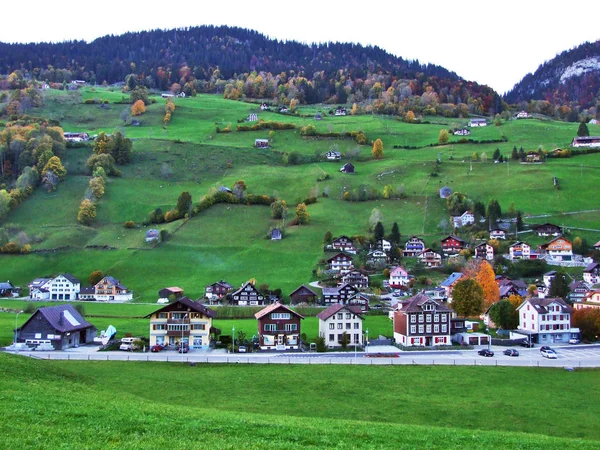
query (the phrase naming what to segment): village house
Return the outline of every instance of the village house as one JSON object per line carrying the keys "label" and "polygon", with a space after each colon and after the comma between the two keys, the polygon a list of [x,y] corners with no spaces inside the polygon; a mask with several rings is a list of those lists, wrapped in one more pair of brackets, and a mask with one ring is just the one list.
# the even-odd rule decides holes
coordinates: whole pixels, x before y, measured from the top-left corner
{"label": "village house", "polygon": [[442,255],[434,251],[427,247],[423,252],[418,255],[417,258],[425,267],[430,268],[440,267],[442,264]]}
{"label": "village house", "polygon": [[487,126],[487,122],[486,119],[478,118],[471,118],[468,125],[470,127],[482,127]]}
{"label": "village house", "polygon": [[575,137],[570,145],[573,147],[600,147],[600,136],[583,136],[579,137]]}
{"label": "village house", "polygon": [[445,293],[445,297],[448,302],[452,302],[452,296],[453,290],[456,284],[464,275],[460,272],[454,272],[448,276],[440,285],[444,289]]}
{"label": "village house", "polygon": [[590,291],[589,285],[584,282],[580,280],[573,280],[569,285],[569,289],[570,291],[568,295],[569,300],[573,303],[577,303],[582,302]]}
{"label": "village house", "polygon": [[150,347],[156,345],[167,346],[186,345],[191,349],[208,349],[210,345],[210,337],[212,333],[218,334],[218,330],[213,329],[212,322],[217,313],[198,301],[194,301],[186,297],[181,297],[144,317],[150,319]]}
{"label": "village house", "polygon": [[537,234],[541,237],[554,236],[559,236],[563,233],[560,227],[556,225],[547,223],[540,225],[536,226],[533,228]]}
{"label": "village house", "polygon": [[351,174],[355,173],[355,169],[354,165],[350,163],[346,163],[345,165],[341,167],[339,171],[345,173]]}
{"label": "village house", "polygon": [[319,335],[325,339],[325,344],[330,348],[340,348],[346,338],[346,344],[354,346],[363,346],[363,322],[364,318],[361,310],[357,307],[339,304],[334,304],[318,314],[319,324]]}
{"label": "village house", "polygon": [[365,289],[369,287],[369,280],[368,276],[367,276],[362,273],[358,271],[351,271],[343,276],[341,280],[342,284],[349,284],[359,289]]}
{"label": "village house", "polygon": [[352,254],[356,254],[357,251],[352,239],[344,235],[340,236],[340,237],[333,239],[331,246],[332,249],[338,251]]}
{"label": "village house", "polygon": [[466,129],[467,128],[464,128],[453,131],[455,132],[452,133],[457,136],[467,136],[471,134],[470,130]]}
{"label": "village house", "polygon": [[395,289],[400,289],[406,287],[410,285],[410,277],[408,273],[403,267],[399,266],[394,268],[390,271],[389,286]]}
{"label": "village house", "polygon": [[531,253],[531,248],[528,244],[521,242],[516,242],[509,247],[509,255],[511,260],[524,259],[533,259]]}
{"label": "village house", "polygon": [[160,234],[159,230],[155,229],[151,229],[146,232],[145,238],[145,242],[159,241],[160,239]]}
{"label": "village house", "polygon": [[37,278],[28,284],[29,296],[30,300],[47,300],[50,298],[50,294],[49,289],[52,278]]}
{"label": "village house", "polygon": [[290,302],[292,305],[301,304],[312,304],[317,303],[317,299],[318,295],[309,287],[303,284],[292,292],[289,296],[290,296]]}
{"label": "village house", "polygon": [[579,328],[571,328],[571,316],[572,310],[566,302],[560,298],[528,298],[517,309],[519,317],[519,324],[517,330],[511,333],[511,338],[516,339],[525,337],[533,343],[541,344],[567,343],[572,338],[579,338]]}
{"label": "village house", "polygon": [[332,161],[336,161],[341,159],[341,152],[337,151],[328,151],[326,154],[326,159]]}
{"label": "village house", "polygon": [[582,300],[582,301],[578,303],[574,303],[573,308],[576,309],[600,309],[600,289],[595,289],[589,291]]}
{"label": "village house", "polygon": [[12,284],[9,280],[5,282],[0,282],[0,297],[12,297],[16,294],[17,296],[20,289],[12,285]]}
{"label": "village house", "polygon": [[506,238],[506,231],[498,228],[489,231],[490,240],[491,239],[497,240],[500,239],[505,240]]}
{"label": "village house", "polygon": [[526,111],[522,110],[518,113],[517,112],[516,118],[519,119],[529,118],[530,116]]}
{"label": "village house", "polygon": [[268,306],[255,314],[255,316],[258,321],[258,329],[259,345],[262,350],[287,350],[300,348],[301,321],[304,317],[283,304],[278,302]]}
{"label": "village house", "polygon": [[474,255],[476,259],[484,259],[488,261],[493,261],[494,257],[494,248],[490,245],[486,243],[482,243],[474,247],[475,254],[476,255]]}
{"label": "village house", "polygon": [[158,298],[159,298],[172,299],[170,298],[176,299],[181,297],[184,295],[184,291],[182,288],[174,286],[175,287],[167,287],[159,290],[158,293]]}
{"label": "village house", "polygon": [[236,306],[264,306],[266,302],[265,296],[258,291],[255,286],[250,283],[251,282],[246,282],[237,290],[231,294],[230,304]]}
{"label": "village house", "polygon": [[264,110],[269,110],[269,105],[266,103],[261,103],[260,108],[260,110],[266,111]]}
{"label": "village house", "polygon": [[70,303],[61,305],[39,308],[21,327],[16,329],[17,335],[17,342],[23,342],[30,344],[28,341],[50,341],[50,343],[55,350],[64,350],[70,348],[77,347],[92,342],[97,333],[97,329],[92,324],[88,323],[76,309]]}
{"label": "village house", "polygon": [[458,216],[452,216],[452,221],[454,228],[459,228],[473,224],[475,222],[475,218],[473,214],[469,211],[465,211],[462,215]]}
{"label": "village house", "polygon": [[255,139],[255,142],[254,147],[257,148],[268,148],[269,146],[269,140],[267,139]]}
{"label": "village house", "polygon": [[405,244],[405,247],[403,251],[403,257],[414,257],[422,253],[425,249],[425,241],[415,236],[410,237]]}
{"label": "village house", "polygon": [[53,300],[77,300],[80,290],[81,285],[79,280],[72,275],[67,273],[66,273],[49,280],[44,286],[48,291],[49,295],[46,299]]}
{"label": "village house", "polygon": [[593,284],[600,283],[600,264],[594,262],[589,264],[588,264],[584,270],[583,275],[583,280],[589,284]]}
{"label": "village house", "polygon": [[573,253],[572,244],[569,240],[561,236],[559,236],[549,242],[538,247],[538,250],[542,253],[555,260],[562,261],[571,261],[573,257]]}
{"label": "village house", "polygon": [[328,259],[327,262],[330,270],[339,274],[342,275],[349,272],[353,269],[353,262],[351,257],[343,253],[338,253],[338,254]]}
{"label": "village house", "polygon": [[396,343],[403,346],[422,346],[451,345],[450,325],[452,315],[455,312],[444,303],[435,300],[424,294],[421,293],[405,301],[400,302],[397,309],[394,313],[393,319],[394,337]]}
{"label": "village house", "polygon": [[346,114],[346,109],[342,107],[337,107],[334,114],[336,116],[345,116]]}
{"label": "village house", "polygon": [[337,287],[326,287],[322,288],[322,305],[328,306],[335,303],[339,303],[346,304],[350,298],[354,297],[354,296],[359,293],[359,289],[347,283],[341,285]]}
{"label": "village house", "polygon": [[360,292],[353,296],[348,299],[345,304],[356,308],[363,313],[367,313],[370,309],[369,302],[370,304],[370,297],[364,293]]}
{"label": "village house", "polygon": [[282,238],[282,233],[280,229],[278,228],[273,228],[270,233],[270,240],[281,240]]}
{"label": "village house", "polygon": [[388,259],[387,255],[384,251],[380,250],[372,250],[368,252],[366,259],[367,264],[369,264],[373,265],[379,263],[386,263]]}
{"label": "village house", "polygon": [[205,298],[208,299],[211,305],[218,304],[222,298],[226,296],[229,292],[233,290],[233,286],[223,280],[205,286]]}
{"label": "village house", "polygon": [[453,235],[450,235],[441,240],[441,244],[442,252],[446,254],[456,254],[467,247],[467,245],[465,241],[458,237]]}
{"label": "village house", "polygon": [[120,283],[120,281],[111,276],[106,276],[94,286],[95,292],[94,298],[98,301],[128,301],[133,299],[133,293]]}
{"label": "village house", "polygon": [[377,241],[377,249],[382,251],[387,252],[391,251],[392,247],[392,243],[384,239],[381,239]]}

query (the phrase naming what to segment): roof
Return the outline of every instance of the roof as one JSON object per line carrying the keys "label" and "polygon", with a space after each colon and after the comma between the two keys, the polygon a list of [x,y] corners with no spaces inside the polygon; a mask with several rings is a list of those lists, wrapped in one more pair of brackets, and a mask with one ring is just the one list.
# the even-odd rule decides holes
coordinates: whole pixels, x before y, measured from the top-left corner
{"label": "roof", "polygon": [[275,228],[271,231],[270,235],[272,239],[280,239],[282,236],[281,230],[279,228]]}
{"label": "roof", "polygon": [[286,306],[278,302],[268,306],[255,314],[256,319],[259,319],[272,312],[278,309],[283,309],[297,316],[302,319],[304,319],[304,317],[298,313]]}
{"label": "roof", "polygon": [[121,281],[119,280],[118,280],[111,276],[106,276],[96,284],[97,286],[101,282],[106,279],[109,283],[120,289],[127,290],[127,288],[119,282]]}
{"label": "roof", "polygon": [[75,284],[80,284],[80,282],[77,278],[72,275],[68,273],[66,273],[58,275],[61,276],[61,275],[72,283]]}
{"label": "roof", "polygon": [[0,282],[0,289],[14,289],[14,286],[9,282],[11,281],[7,281],[5,282]]}
{"label": "roof", "polygon": [[300,286],[291,293],[290,296],[291,296],[301,289],[303,289],[303,288],[307,290],[314,295],[317,296],[317,294],[309,287],[304,284],[303,284]]}
{"label": "roof", "polygon": [[147,231],[146,234],[147,237],[154,236],[158,236],[160,235],[159,230],[155,229],[151,229]]}
{"label": "roof", "polygon": [[423,293],[420,293],[415,296],[410,298],[405,301],[399,302],[403,304],[401,311],[404,312],[421,312],[424,310],[422,308],[424,304],[429,303],[435,304],[437,311],[446,312],[453,312],[453,310],[444,303],[435,300]]}
{"label": "roof", "polygon": [[315,316],[321,320],[326,320],[341,310],[345,309],[358,316],[361,318],[363,318],[361,309],[358,307],[351,306],[338,303],[339,304],[334,304],[330,306]]}
{"label": "roof", "polygon": [[390,275],[391,276],[407,276],[408,274],[408,273],[402,266],[398,266],[391,270]]}
{"label": "roof", "polygon": [[600,268],[600,263],[592,262],[594,263],[590,263],[584,270],[584,272],[590,272],[598,268]]}
{"label": "roof", "polygon": [[95,288],[92,286],[81,286],[79,294],[82,295],[91,295],[95,293]]}
{"label": "roof", "polygon": [[235,295],[241,292],[249,285],[255,292],[259,293],[258,289],[252,284],[248,281],[249,282],[246,282],[237,290],[232,293],[232,295]]}
{"label": "roof", "polygon": [[462,242],[464,243],[465,241],[458,237],[454,235],[450,235],[446,237],[442,239],[441,238],[441,242],[443,242],[450,239],[454,239],[460,242]]}
{"label": "roof", "polygon": [[44,317],[53,328],[61,333],[72,332],[86,329],[94,326],[85,320],[77,310],[70,303],[61,305],[39,308],[38,311],[31,316],[20,329],[22,329],[39,314]]}
{"label": "roof", "polygon": [[449,287],[451,286],[463,276],[463,273],[459,272],[454,272],[444,280],[440,285]]}
{"label": "roof", "polygon": [[549,312],[547,307],[554,303],[558,303],[562,309],[561,313],[572,313],[572,308],[561,298],[557,297],[555,298],[532,298],[528,299],[521,304],[517,309],[521,309],[524,305],[528,303],[532,305],[537,312],[541,314],[545,314]]}
{"label": "roof", "polygon": [[173,293],[183,293],[184,291],[183,289],[179,287],[174,286],[172,287],[168,287],[162,288],[171,291]]}
{"label": "roof", "polygon": [[554,224],[548,223],[543,223],[545,224],[538,225],[534,227],[534,230],[536,230],[544,228],[551,228],[558,229],[560,232],[560,226]]}
{"label": "roof", "polygon": [[327,260],[328,262],[333,260],[341,256],[342,257],[347,260],[352,260],[352,258],[348,255],[344,253],[339,253],[335,255]]}
{"label": "roof", "polygon": [[167,311],[171,311],[174,305],[178,304],[178,303],[186,307],[187,310],[201,313],[208,317],[212,318],[216,317],[216,312],[198,301],[194,301],[186,297],[180,297],[175,301],[166,305],[159,309],[154,311],[143,318],[148,318],[157,313]]}

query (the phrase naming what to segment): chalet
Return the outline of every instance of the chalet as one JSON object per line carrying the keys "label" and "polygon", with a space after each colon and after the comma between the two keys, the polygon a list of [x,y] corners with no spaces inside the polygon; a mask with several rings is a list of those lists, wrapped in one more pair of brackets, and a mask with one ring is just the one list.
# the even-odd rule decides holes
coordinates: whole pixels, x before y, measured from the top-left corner
{"label": "chalet", "polygon": [[475,258],[480,259],[484,259],[489,261],[493,261],[494,257],[494,248],[490,245],[486,243],[482,243],[474,247],[475,254]]}
{"label": "chalet", "polygon": [[507,284],[499,285],[499,298],[502,299],[506,299],[513,295],[520,295],[519,291],[514,285],[509,283],[510,284]]}
{"label": "chalet", "polygon": [[562,231],[560,227],[556,225],[547,223],[533,227],[534,231],[538,234],[538,236],[544,237],[551,236],[558,236],[562,235]]}
{"label": "chalet", "polygon": [[311,289],[305,285],[301,285],[289,295],[290,297],[290,302],[292,305],[299,304],[313,304],[317,302],[318,295]]}
{"label": "chalet", "polygon": [[560,298],[529,298],[522,303],[517,309],[519,317],[519,324],[516,331],[511,333],[511,338],[527,336],[534,343],[543,344],[568,343],[569,339],[579,337],[579,328],[571,328],[571,316],[572,310],[566,302]]}
{"label": "chalet", "polygon": [[580,303],[574,303],[573,307],[578,310],[581,309],[600,309],[600,290],[596,289],[594,290],[590,290],[585,296]]}
{"label": "chalet", "polygon": [[322,290],[322,304],[328,306],[335,303],[341,303],[346,304],[348,300],[359,293],[359,289],[349,284],[344,284],[334,288],[330,288],[324,287]]}
{"label": "chalet", "polygon": [[237,306],[264,306],[266,302],[265,296],[258,291],[255,286],[250,283],[251,282],[246,282],[237,290],[231,294],[231,300],[230,304]]}
{"label": "chalet", "polygon": [[355,169],[354,165],[350,163],[346,163],[345,165],[340,168],[340,172],[347,173],[351,173],[351,174],[355,173]]}
{"label": "chalet", "polygon": [[353,286],[358,289],[365,289],[369,287],[369,280],[368,276],[367,276],[362,273],[358,271],[352,271],[341,277],[342,284],[349,284]]}
{"label": "chalet", "polygon": [[150,347],[155,345],[172,346],[186,344],[192,349],[208,349],[210,345],[210,335],[219,331],[212,327],[212,322],[217,313],[200,302],[192,300],[186,297],[180,297],[175,301],[145,316],[150,319]]}
{"label": "chalet", "polygon": [[257,148],[268,148],[269,146],[269,140],[267,139],[255,139],[255,142],[254,147]]}
{"label": "chalet", "polygon": [[561,236],[559,236],[549,242],[538,247],[538,250],[542,253],[544,253],[551,258],[555,260],[562,261],[571,261],[573,257],[573,253],[572,244],[569,240]]}
{"label": "chalet", "polygon": [[384,251],[380,250],[370,250],[367,255],[366,262],[369,264],[375,264],[381,262],[387,262],[388,257],[386,253]]}
{"label": "chalet", "polygon": [[76,300],[80,291],[80,281],[72,275],[65,273],[58,276],[48,281],[48,282],[45,286],[49,293],[48,299],[53,300]]}
{"label": "chalet", "polygon": [[568,295],[569,300],[573,303],[577,303],[582,302],[590,291],[588,284],[579,280],[575,280],[569,284],[569,289],[570,291]]}
{"label": "chalet", "polygon": [[260,108],[262,110],[269,110],[269,105],[266,103],[261,103]]}
{"label": "chalet", "polygon": [[95,290],[95,299],[99,301],[128,301],[133,299],[133,293],[120,283],[120,281],[111,276],[106,276],[94,286]]}
{"label": "chalet", "polygon": [[390,271],[390,276],[389,283],[390,287],[396,289],[403,288],[410,285],[410,277],[407,271],[403,267],[399,266]]}
{"label": "chalet", "polygon": [[361,310],[357,307],[339,304],[334,304],[318,314],[319,324],[319,335],[325,340],[325,344],[330,348],[341,347],[345,338],[347,344],[355,346],[362,346],[363,342],[363,322],[364,318]]}
{"label": "chalet", "polygon": [[441,240],[441,244],[442,252],[446,254],[455,254],[459,252],[467,247],[467,245],[465,241],[458,237],[453,235],[450,235],[445,238]]}
{"label": "chalet", "polygon": [[403,251],[403,257],[414,257],[422,253],[425,249],[425,242],[421,239],[416,236],[412,236],[405,244],[405,247]]}
{"label": "chalet", "polygon": [[332,161],[336,161],[341,159],[341,152],[337,151],[328,151],[326,154],[326,159]]}
{"label": "chalet", "polygon": [[453,131],[455,132],[452,133],[457,136],[467,136],[471,134],[470,130],[466,129],[467,128],[464,128]]}
{"label": "chalet", "polygon": [[579,137],[575,137],[570,145],[573,147],[600,147],[600,136],[583,136]]}
{"label": "chalet", "polygon": [[[507,278],[501,279],[496,278],[497,283],[500,289],[500,295],[502,296],[503,291],[507,293],[506,298],[512,294],[521,295],[519,296],[523,297],[527,295],[528,284],[522,280],[518,279],[512,280]],[[510,291],[507,287],[513,288],[514,290]]]}
{"label": "chalet", "polygon": [[531,253],[531,248],[528,244],[521,242],[516,242],[509,247],[509,255],[511,260],[520,259],[533,259]]}
{"label": "chalet", "polygon": [[416,257],[425,267],[430,268],[440,267],[442,264],[442,256],[438,253],[429,248],[427,248]]}
{"label": "chalet", "polygon": [[181,297],[184,295],[184,291],[182,288],[174,286],[175,287],[167,287],[162,289],[158,291],[158,298],[165,298],[169,299],[172,298],[176,299]]}
{"label": "chalet", "polygon": [[0,297],[13,297],[13,293],[18,295],[18,288],[12,285],[13,284],[9,281],[5,281],[7,282],[0,282]]}
{"label": "chalet", "polygon": [[279,108],[279,112],[282,113],[286,113],[288,112],[288,108],[284,106],[283,106]]}
{"label": "chalet", "polygon": [[81,142],[85,142],[89,140],[89,134],[84,132],[65,132],[63,133],[64,139],[68,142],[74,143]]}
{"label": "chalet", "polygon": [[459,228],[473,224],[475,222],[475,218],[473,214],[469,211],[465,211],[462,215],[458,216],[452,216],[452,220],[454,228]]}
{"label": "chalet", "polygon": [[250,113],[246,119],[244,120],[247,122],[251,122],[258,121],[258,115],[255,113]]}
{"label": "chalet", "polygon": [[346,109],[341,107],[337,107],[334,114],[336,116],[346,116]]}
{"label": "chalet", "polygon": [[282,233],[280,229],[279,228],[275,228],[271,230],[270,235],[270,240],[281,240],[282,238]]}
{"label": "chalet", "polygon": [[445,293],[445,297],[448,302],[452,302],[452,296],[453,290],[457,282],[463,278],[463,273],[459,272],[454,272],[448,276],[440,285],[444,289]]}
{"label": "chalet", "polygon": [[391,251],[392,247],[392,243],[384,239],[382,239],[377,241],[377,249],[387,252]]}
{"label": "chalet", "polygon": [[331,246],[334,250],[348,253],[352,254],[356,254],[357,252],[356,248],[352,239],[344,235],[340,236],[340,237],[333,239]]}
{"label": "chalet", "polygon": [[470,127],[482,127],[487,126],[487,122],[486,119],[478,118],[471,118],[468,125]]}
{"label": "chalet", "polygon": [[351,257],[343,253],[338,253],[338,254],[328,259],[327,262],[331,271],[337,272],[342,275],[349,272],[353,269],[353,262]]}
{"label": "chalet", "polygon": [[489,231],[490,239],[494,239],[496,240],[500,239],[505,240],[506,238],[506,231],[498,228]]}
{"label": "chalet", "polygon": [[439,197],[443,199],[448,198],[451,194],[452,196],[452,189],[447,186],[443,186],[439,191]]}
{"label": "chalet", "polygon": [[160,233],[159,230],[155,229],[151,229],[146,232],[145,239],[146,242],[159,241],[160,237]]}
{"label": "chalet", "polygon": [[95,295],[95,287],[93,286],[81,286],[80,291],[78,297],[79,300],[86,301],[94,301],[96,300]]}
{"label": "chalet", "polygon": [[61,305],[39,308],[21,327],[16,329],[17,335],[17,342],[26,342],[29,340],[49,340],[54,349],[61,350],[80,346],[92,342],[97,333],[97,329],[92,324],[88,323],[74,307],[70,303]]}
{"label": "chalet", "polygon": [[444,303],[434,300],[428,296],[421,293],[403,302],[399,303],[398,310],[394,312],[393,320],[394,336],[395,342],[400,345],[407,346],[422,346],[451,345],[450,327],[453,310]]}
{"label": "chalet", "polygon": [[233,288],[233,286],[226,282],[222,280],[219,281],[206,286],[205,291],[205,296],[210,302],[211,305],[217,303],[230,292]]}
{"label": "chalet", "polygon": [[29,296],[30,300],[48,300],[50,297],[49,285],[53,278],[35,278],[32,282],[28,284]]}
{"label": "chalet", "polygon": [[370,307],[369,308],[370,297],[363,293],[358,293],[353,296],[349,298],[345,304],[359,309],[362,313],[366,313],[369,311]]}
{"label": "chalet", "polygon": [[583,275],[583,280],[587,283],[591,284],[595,284],[600,283],[600,264],[593,262],[588,265],[584,270]]}
{"label": "chalet", "polygon": [[258,329],[259,345],[262,350],[287,350],[300,348],[301,321],[304,317],[283,304],[277,302],[268,306],[255,314],[255,316],[258,321]]}
{"label": "chalet", "polygon": [[523,110],[518,113],[517,112],[516,118],[519,119],[529,118],[531,116],[525,111]]}

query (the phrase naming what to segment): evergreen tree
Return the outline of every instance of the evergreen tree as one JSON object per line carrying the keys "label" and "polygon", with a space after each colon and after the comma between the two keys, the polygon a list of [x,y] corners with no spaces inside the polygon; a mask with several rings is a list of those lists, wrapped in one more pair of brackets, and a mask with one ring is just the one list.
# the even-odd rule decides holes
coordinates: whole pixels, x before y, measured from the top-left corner
{"label": "evergreen tree", "polygon": [[499,148],[496,148],[493,154],[493,160],[495,161],[499,160],[501,153]]}
{"label": "evergreen tree", "polygon": [[570,291],[568,279],[566,273],[562,272],[557,272],[550,284],[548,297],[559,297],[566,300]]}
{"label": "evergreen tree", "polygon": [[522,163],[523,162],[526,160],[526,156],[523,147],[520,147],[519,152],[519,159]]}
{"label": "evergreen tree", "polygon": [[192,205],[192,198],[190,192],[185,191],[180,194],[177,203],[177,211],[179,217],[183,217],[191,211]]}
{"label": "evergreen tree", "polygon": [[517,211],[516,222],[516,231],[518,232],[523,230],[524,225],[521,211]]}
{"label": "evergreen tree", "polygon": [[333,237],[331,231],[327,231],[324,236],[324,243],[327,244],[331,244],[333,240]]}
{"label": "evergreen tree", "polygon": [[400,244],[401,236],[397,222],[394,222],[392,228],[391,235],[390,233],[389,239],[392,244],[398,245]]}
{"label": "evergreen tree", "polygon": [[487,212],[487,217],[489,229],[491,229],[496,226],[497,222],[501,217],[502,213],[501,208],[497,200],[491,199],[488,205]]}
{"label": "evergreen tree", "polygon": [[384,228],[383,224],[379,221],[378,221],[374,228],[374,237],[376,241],[378,241],[384,238]]}
{"label": "evergreen tree", "polygon": [[589,136],[589,130],[585,121],[582,121],[579,125],[577,133],[577,136],[582,137]]}
{"label": "evergreen tree", "polygon": [[517,146],[514,146],[512,151],[511,158],[513,160],[519,160],[519,153],[516,147]]}
{"label": "evergreen tree", "polygon": [[478,201],[474,203],[473,212],[477,221],[482,218],[485,217],[485,206],[482,201]]}

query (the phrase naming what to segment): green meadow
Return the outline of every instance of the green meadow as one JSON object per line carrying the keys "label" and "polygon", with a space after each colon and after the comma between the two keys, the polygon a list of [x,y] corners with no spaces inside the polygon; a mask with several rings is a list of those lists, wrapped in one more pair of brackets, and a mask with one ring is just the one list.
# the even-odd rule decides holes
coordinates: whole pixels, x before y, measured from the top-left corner
{"label": "green meadow", "polygon": [[[164,100],[158,96],[139,119],[141,126],[123,126],[122,113],[130,105],[117,103],[128,96],[118,91],[88,88],[76,93],[47,91],[44,106],[31,114],[59,120],[65,131],[110,132],[118,129],[133,140],[134,162],[121,168],[122,176],[109,179],[104,197],[97,203],[97,221],[90,227],[80,225],[75,218],[89,179],[84,163],[91,153],[91,148],[68,148],[64,161],[70,174],[53,194],[39,189],[3,221],[15,225],[31,239],[33,253],[22,256],[0,256],[1,277],[23,286],[36,277],[71,272],[85,283],[91,271],[100,270],[121,280],[133,293],[136,302],[154,302],[159,288],[173,285],[182,286],[191,297],[201,296],[205,285],[223,278],[235,286],[251,278],[288,294],[299,285],[316,279],[313,272],[323,257],[322,244],[324,234],[368,235],[368,220],[374,208],[380,209],[387,234],[396,221],[403,236],[423,235],[429,245],[451,230],[443,225],[448,219],[444,201],[438,197],[439,188],[448,186],[486,204],[495,197],[506,212],[512,203],[526,215],[549,215],[548,219],[530,219],[533,224],[551,220],[572,228],[570,236],[584,236],[591,242],[600,239],[600,233],[575,229],[600,230],[599,211],[566,215],[562,213],[599,209],[594,181],[600,172],[600,154],[581,155],[568,159],[550,159],[543,165],[525,165],[514,162],[494,164],[491,157],[496,147],[508,158],[514,146],[528,150],[565,148],[576,133],[577,124],[538,120],[506,121],[502,126],[473,129],[469,140],[507,139],[501,142],[484,144],[460,143],[458,136],[451,136],[449,145],[437,146],[439,130],[466,125],[466,120],[427,117],[429,124],[408,124],[391,117],[372,115],[336,117],[328,115],[331,105],[299,107],[297,116],[258,111],[259,119],[296,124],[296,129],[275,131],[271,149],[254,149],[254,139],[268,137],[268,130],[235,132],[237,123],[256,110],[258,105],[207,95],[177,100],[172,122],[163,129]],[[145,220],[156,207],[165,211],[175,207],[180,192],[189,190],[195,203],[214,188],[224,185],[230,187],[238,180],[244,180],[250,193],[284,198],[290,207],[283,241],[273,242],[265,238],[270,228],[284,225],[272,219],[268,206],[217,205],[188,220],[155,226],[170,232],[167,240],[157,245],[145,243]],[[300,128],[312,124],[320,133],[364,131],[370,143],[380,137],[384,143],[384,159],[371,159],[371,144],[359,145],[352,139],[318,139],[301,137]],[[344,192],[372,188],[382,192],[385,185],[401,186],[407,198],[350,202],[342,200]],[[306,226],[289,226],[296,204],[311,196],[318,196],[318,202],[309,206],[310,224]],[[334,148],[346,155],[341,162],[327,162],[321,155]],[[295,152],[299,155],[299,165],[283,165],[283,154]],[[340,173],[339,167],[349,159],[357,168],[354,175]],[[487,162],[469,162],[474,152],[487,155]],[[83,103],[91,99],[108,100],[105,105]],[[432,175],[436,159],[441,160],[437,177]],[[136,228],[124,229],[124,221],[135,221]],[[317,122],[312,116],[320,110],[324,118]],[[555,190],[552,179],[558,177],[561,189]],[[216,133],[230,124],[232,133]]]}

